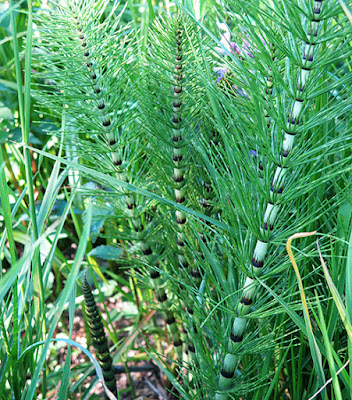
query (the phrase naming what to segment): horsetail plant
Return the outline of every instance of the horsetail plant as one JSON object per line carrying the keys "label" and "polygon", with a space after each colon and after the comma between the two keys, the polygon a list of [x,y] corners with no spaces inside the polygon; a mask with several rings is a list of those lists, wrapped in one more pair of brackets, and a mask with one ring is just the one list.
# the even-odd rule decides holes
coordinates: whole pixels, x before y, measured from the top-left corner
{"label": "horsetail plant", "polygon": [[[174,190],[175,201],[179,204],[184,205],[187,201],[186,197],[187,183],[186,172],[187,164],[187,153],[185,154],[185,147],[186,139],[184,136],[182,109],[183,89],[182,85],[183,77],[183,62],[184,64],[183,47],[185,44],[185,28],[182,14],[179,14],[176,21],[176,29],[175,36],[176,36],[174,85],[173,90],[174,94],[172,124],[172,141],[173,147],[172,151]],[[186,226],[187,218],[183,211],[175,210],[175,227],[177,243],[177,266],[180,271],[187,271],[188,275],[192,277],[196,288],[200,283],[200,273],[194,264],[195,260],[189,260],[189,256],[187,250]],[[194,355],[195,350],[193,344],[189,342],[188,347],[188,351]],[[189,304],[188,311],[192,316],[193,312],[192,307]],[[181,273],[181,275],[188,276]]]}
{"label": "horsetail plant", "polygon": [[[225,357],[219,379],[215,399],[226,399],[230,393],[237,393],[240,389],[233,386],[235,373],[249,339],[245,339],[246,328],[249,323],[253,325],[255,317],[250,315],[260,305],[255,303],[260,287],[259,279],[263,274],[265,260],[269,260],[269,266],[279,254],[268,256],[269,243],[275,242],[293,227],[289,225],[283,225],[283,210],[289,210],[289,202],[294,197],[291,189],[299,170],[297,159],[303,160],[307,152],[307,145],[304,140],[312,144],[313,140],[307,134],[322,123],[318,120],[332,107],[336,113],[343,113],[342,108],[337,105],[325,104],[325,110],[318,112],[314,118],[304,117],[304,110],[312,109],[316,95],[313,87],[319,87],[319,94],[328,92],[330,88],[321,88],[321,79],[329,65],[329,56],[326,55],[328,46],[323,45],[334,30],[331,16],[337,13],[336,4],[327,3],[325,10],[321,1],[314,1],[300,9],[296,3],[288,4],[283,9],[277,2],[268,2],[265,12],[252,12],[251,6],[245,9],[231,6],[234,17],[248,32],[247,38],[251,34],[254,51],[246,56],[237,57],[233,54],[230,62],[236,61],[229,68],[234,76],[232,82],[250,96],[231,98],[227,92],[222,104],[223,120],[215,115],[224,143],[244,158],[239,164],[239,159],[222,152],[213,151],[210,161],[228,176],[232,181],[243,185],[243,189],[236,187],[234,193],[214,169],[214,175],[218,178],[217,187],[228,186],[227,201],[233,201],[239,208],[235,210],[243,221],[248,224],[249,233],[255,237],[255,245],[250,258],[250,264],[245,254],[238,257],[241,269],[246,273],[241,296],[237,306]],[[254,183],[259,189],[255,196],[249,196],[254,200],[258,195],[266,200],[268,204],[255,207],[263,215],[262,219],[257,216],[251,221],[243,212],[251,210],[245,204],[246,200],[243,196],[250,187],[254,188]],[[251,172],[250,142],[263,158],[263,177],[262,181]],[[296,83],[292,84],[292,70],[288,69],[285,75],[281,75],[285,57],[287,69],[292,60],[299,65]],[[282,19],[281,36],[285,41],[279,43],[272,23],[276,23],[279,15]],[[280,54],[280,65],[273,57],[262,39],[263,35],[266,43],[272,43]],[[280,93],[279,86],[270,87],[271,98],[263,96],[270,80],[286,89],[286,94]],[[257,122],[261,129],[255,136],[246,138],[243,132],[250,133]],[[304,149],[293,151],[296,134],[301,134],[300,143]],[[231,145],[231,135],[227,133],[230,126],[234,129],[237,142]],[[287,122],[283,122],[283,115],[290,101],[289,97],[293,98],[290,112],[285,117]],[[298,59],[298,44],[303,40],[302,59]],[[247,110],[247,121],[236,111],[235,106],[240,110]],[[337,140],[341,146],[347,139],[346,132]],[[336,48],[335,57],[341,57],[340,44],[335,43]],[[322,47],[325,51],[323,60],[319,61],[319,51]],[[270,136],[265,137],[264,123],[266,128],[270,128]],[[317,146],[311,153],[317,154],[322,150]],[[254,32],[253,25],[261,29],[260,34]],[[262,116],[257,115],[261,108],[266,110]],[[289,18],[294,12],[296,17],[292,23]],[[310,201],[312,193],[308,192],[306,202]],[[259,97],[265,98],[269,104],[265,105]],[[288,171],[294,170],[293,175],[289,178]],[[289,192],[283,191],[288,182]],[[337,169],[332,168],[332,175],[336,174]],[[250,251],[247,241],[244,249]],[[301,214],[302,221],[309,222]],[[268,125],[269,117],[274,122]],[[215,157],[221,157],[221,161],[216,161]],[[244,182],[244,178],[249,179],[249,183]],[[252,103],[254,108],[249,112]],[[234,150],[238,144],[240,149]],[[274,224],[279,226],[276,231]],[[229,126],[224,127],[224,121]],[[308,166],[308,160],[303,161]],[[269,188],[265,187],[269,181]]]}
{"label": "horsetail plant", "polygon": [[92,340],[93,346],[95,350],[98,361],[102,369],[105,383],[109,390],[117,397],[117,392],[116,381],[112,358],[110,354],[107,339],[105,335],[104,328],[101,318],[102,318],[97,307],[92,291],[88,282],[84,274],[82,282],[82,290],[84,297],[85,310],[87,317],[87,321]]}
{"label": "horsetail plant", "polygon": [[[181,206],[190,206],[191,202],[187,197],[187,192],[192,186],[197,184],[190,170],[192,135],[196,125],[193,121],[190,113],[194,104],[190,95],[192,88],[192,75],[188,73],[191,60],[187,43],[193,32],[189,22],[180,12],[171,18],[160,21],[155,21],[150,37],[151,51],[146,61],[146,85],[145,92],[149,93],[148,102],[142,105],[149,136],[151,140],[149,148],[156,160],[153,176],[159,190]],[[196,257],[192,257],[190,245],[195,239],[185,213],[180,210],[175,210],[169,220],[164,219],[160,221],[169,226],[168,236],[175,237],[175,242],[169,240],[170,248],[165,251],[167,273],[177,276],[179,280],[198,290],[201,279]],[[197,335],[196,325],[192,322],[193,316],[193,298],[187,295],[187,290],[178,284],[170,282],[173,291],[183,292],[181,296],[182,300],[176,307],[186,309],[188,316],[182,313],[184,338],[189,361],[193,363],[197,362],[194,343],[190,338],[190,333]],[[160,152],[160,142],[164,148]],[[164,165],[161,169],[160,162]]]}
{"label": "horsetail plant", "polygon": [[[185,161],[186,157],[184,157],[185,139],[183,135],[182,97],[183,65],[183,48],[185,41],[185,24],[181,14],[177,16],[175,37],[176,36],[174,85],[173,89],[174,93],[173,108],[174,113],[172,119],[172,140],[173,144],[172,157],[174,166],[173,171],[175,201],[181,205],[186,203],[186,192]],[[187,218],[181,211],[177,210],[175,212],[177,247],[177,259],[178,267],[181,271],[181,275],[186,277],[183,271],[187,273],[190,265],[188,259],[185,230]],[[191,260],[191,268],[188,274],[192,277],[195,287],[199,287],[201,275],[196,265],[196,259]],[[192,321],[193,317],[193,313],[192,300],[187,306],[187,310],[190,316],[188,327],[183,329],[186,336],[191,328],[196,335],[198,330]],[[187,342],[187,348],[190,360],[193,364],[197,362],[195,351],[195,347],[189,336]]]}

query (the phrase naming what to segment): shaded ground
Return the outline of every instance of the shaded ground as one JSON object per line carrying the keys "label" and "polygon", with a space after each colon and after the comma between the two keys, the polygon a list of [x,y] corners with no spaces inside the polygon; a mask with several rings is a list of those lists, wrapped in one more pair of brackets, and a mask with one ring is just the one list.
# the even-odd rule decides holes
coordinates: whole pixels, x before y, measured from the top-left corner
{"label": "shaded ground", "polygon": [[[132,334],[130,329],[131,321],[127,318],[123,317],[118,319],[113,324],[115,331],[118,335],[119,339],[129,340],[134,334],[133,343],[127,354],[128,360],[135,360],[127,362],[127,367],[132,370],[136,367],[145,370],[134,372],[125,373],[125,364],[114,365],[117,370],[116,376],[119,399],[126,400],[141,399],[164,399],[169,397],[169,393],[164,389],[164,376],[156,366],[150,359],[146,359],[139,361],[135,361],[141,354],[141,350],[150,348],[150,343],[153,343],[153,335],[148,336],[149,345],[136,328]],[[76,388],[75,384],[83,375],[92,364],[87,356],[78,349],[72,347],[71,364],[71,378],[75,376],[73,384],[69,388],[69,390],[76,389],[69,394],[68,398],[73,400],[84,399],[100,399],[104,398],[104,392],[102,384],[93,373],[92,375],[82,378],[82,382]],[[87,348],[87,341],[82,310],[80,306],[76,311],[74,321],[74,326],[72,340]],[[121,298],[110,297],[106,299],[105,304],[106,308],[110,315],[122,312],[126,304]],[[67,345],[62,345],[56,353],[56,363],[63,367],[65,361],[67,350]],[[59,388],[59,383],[56,389],[47,394],[47,398],[56,399]],[[105,321],[108,320],[104,309],[101,304],[97,303],[99,309]],[[67,333],[57,333],[56,337],[67,337]],[[89,351],[94,355],[94,348],[90,344]],[[68,315],[63,316],[67,321],[68,327]],[[163,324],[158,318],[157,325]],[[87,394],[89,389],[90,396]],[[153,312],[149,314],[153,316]]]}

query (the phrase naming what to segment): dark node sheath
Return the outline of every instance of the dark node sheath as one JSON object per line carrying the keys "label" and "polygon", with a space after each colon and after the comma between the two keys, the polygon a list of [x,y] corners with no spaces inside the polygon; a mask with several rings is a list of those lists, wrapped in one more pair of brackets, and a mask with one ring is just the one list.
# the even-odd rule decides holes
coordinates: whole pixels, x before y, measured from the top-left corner
{"label": "dark node sheath", "polygon": [[221,374],[224,378],[231,379],[232,379],[234,375],[234,371],[227,371],[224,369],[221,370]]}
{"label": "dark node sheath", "polygon": [[240,302],[242,304],[247,306],[252,304],[253,302],[253,300],[252,299],[248,299],[244,297],[243,297]]}
{"label": "dark node sheath", "polygon": [[234,335],[232,332],[230,335],[230,337],[231,341],[235,343],[237,343],[242,342],[243,338],[242,334],[241,336]]}

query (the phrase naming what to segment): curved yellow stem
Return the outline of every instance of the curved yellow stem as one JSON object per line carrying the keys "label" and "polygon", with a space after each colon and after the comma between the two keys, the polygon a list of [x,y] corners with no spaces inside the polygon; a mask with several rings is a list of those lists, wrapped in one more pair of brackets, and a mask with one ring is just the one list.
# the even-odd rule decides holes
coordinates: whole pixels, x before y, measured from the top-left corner
{"label": "curved yellow stem", "polygon": [[286,244],[286,249],[293,267],[298,280],[298,281],[300,292],[301,297],[304,309],[307,319],[311,333],[313,334],[313,332],[309,316],[309,313],[307,304],[303,285],[301,277],[298,268],[297,264],[295,260],[291,246],[291,243],[293,239],[301,238],[311,236],[316,234],[316,230],[311,232],[303,232],[297,233],[289,237]]}

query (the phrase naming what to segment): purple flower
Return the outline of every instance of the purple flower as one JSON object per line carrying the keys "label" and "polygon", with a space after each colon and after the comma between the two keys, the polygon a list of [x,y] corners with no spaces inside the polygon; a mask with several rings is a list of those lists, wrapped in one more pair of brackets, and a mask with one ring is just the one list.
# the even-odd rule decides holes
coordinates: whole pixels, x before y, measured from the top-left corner
{"label": "purple flower", "polygon": [[246,164],[247,164],[252,162],[253,156],[255,159],[258,155],[257,151],[253,150],[250,150],[249,153],[249,155],[244,157]]}
{"label": "purple flower", "polygon": [[239,46],[234,42],[231,42],[230,44],[236,54],[240,54],[241,50]]}
{"label": "purple flower", "polygon": [[213,71],[220,76],[217,79],[217,83],[221,81],[220,80],[224,78],[227,73],[228,73],[229,69],[224,67],[217,67],[213,68]]}
{"label": "purple flower", "polygon": [[[231,32],[229,26],[225,23],[221,23],[217,22],[218,29],[224,32],[221,36],[220,41],[221,47],[215,47],[216,52],[223,56],[229,55],[229,53],[233,55],[237,54],[242,61],[249,56],[252,60],[256,57],[260,57],[260,52],[248,33],[243,32],[242,41],[242,46],[240,46],[236,43],[231,41]],[[223,66],[220,66],[212,69],[218,75],[217,82],[218,83],[225,78],[226,74],[229,73],[229,69]],[[236,95],[243,97],[249,98],[248,94],[241,88],[236,85],[233,85],[232,88]],[[266,49],[267,47],[266,43],[263,37],[259,34],[259,38]],[[249,70],[250,74],[254,71]]]}

